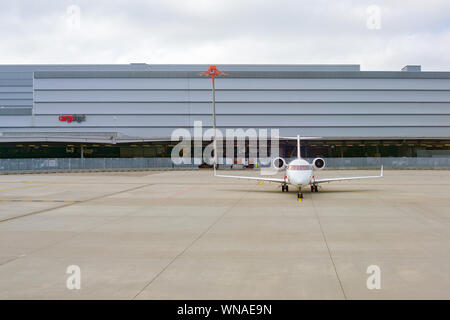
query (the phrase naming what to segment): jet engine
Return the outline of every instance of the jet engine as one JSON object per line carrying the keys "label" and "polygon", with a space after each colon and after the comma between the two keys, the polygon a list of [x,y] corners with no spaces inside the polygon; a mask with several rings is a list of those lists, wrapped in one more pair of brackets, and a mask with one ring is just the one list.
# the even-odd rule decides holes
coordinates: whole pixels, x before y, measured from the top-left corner
{"label": "jet engine", "polygon": [[281,170],[286,168],[286,163],[284,159],[280,157],[277,157],[273,159],[272,163],[272,167],[278,170]]}
{"label": "jet engine", "polygon": [[320,170],[324,168],[325,166],[325,160],[321,158],[315,158],[312,163],[315,169]]}

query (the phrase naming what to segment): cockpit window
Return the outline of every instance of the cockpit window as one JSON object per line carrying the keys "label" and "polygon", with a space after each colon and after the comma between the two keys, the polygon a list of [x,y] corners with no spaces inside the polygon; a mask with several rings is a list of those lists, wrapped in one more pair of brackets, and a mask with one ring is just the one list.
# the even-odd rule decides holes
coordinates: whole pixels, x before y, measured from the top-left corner
{"label": "cockpit window", "polygon": [[289,165],[288,168],[288,170],[311,170],[311,166],[309,165]]}

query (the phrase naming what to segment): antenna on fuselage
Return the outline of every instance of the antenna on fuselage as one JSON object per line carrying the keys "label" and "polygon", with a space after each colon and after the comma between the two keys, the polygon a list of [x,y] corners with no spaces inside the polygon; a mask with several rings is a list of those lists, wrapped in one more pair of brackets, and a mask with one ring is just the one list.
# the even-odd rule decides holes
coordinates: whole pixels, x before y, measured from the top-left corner
{"label": "antenna on fuselage", "polygon": [[297,158],[299,159],[301,158],[300,145],[300,135],[297,135]]}

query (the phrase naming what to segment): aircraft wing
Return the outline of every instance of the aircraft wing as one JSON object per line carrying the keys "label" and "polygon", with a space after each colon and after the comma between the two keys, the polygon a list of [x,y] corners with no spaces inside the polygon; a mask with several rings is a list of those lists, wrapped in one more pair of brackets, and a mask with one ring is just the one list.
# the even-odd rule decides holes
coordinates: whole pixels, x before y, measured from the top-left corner
{"label": "aircraft wing", "polygon": [[280,183],[287,183],[284,179],[280,178],[269,178],[257,177],[243,176],[239,176],[221,175],[217,175],[215,171],[214,172],[214,176],[225,178],[245,179],[249,180],[264,181]]}
{"label": "aircraft wing", "polygon": [[383,165],[381,168],[380,175],[376,176],[369,176],[351,177],[335,178],[321,179],[317,179],[313,181],[316,183],[322,183],[338,181],[355,180],[359,179],[363,179],[378,178],[383,177]]}

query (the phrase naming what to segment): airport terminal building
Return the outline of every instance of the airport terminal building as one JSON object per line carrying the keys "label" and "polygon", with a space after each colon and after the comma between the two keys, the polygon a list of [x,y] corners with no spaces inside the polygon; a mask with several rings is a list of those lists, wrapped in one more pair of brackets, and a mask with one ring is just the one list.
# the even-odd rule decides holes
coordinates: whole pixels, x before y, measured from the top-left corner
{"label": "airport terminal building", "polygon": [[[320,136],[318,140],[303,141],[302,154],[309,157],[450,157],[450,72],[423,72],[420,66],[407,66],[398,71],[360,71],[360,65],[217,65],[226,75],[216,79],[217,128],[221,130],[240,128],[270,129],[278,128],[281,136]],[[147,157],[169,157],[175,143],[170,141],[171,133],[178,128],[184,128],[192,132],[195,121],[202,121],[204,131],[212,126],[211,80],[199,74],[208,69],[209,65],[170,65],[131,64],[127,65],[0,65],[0,158],[48,158],[107,157],[124,158]],[[295,152],[295,141],[280,141],[281,156],[288,157]]]}

